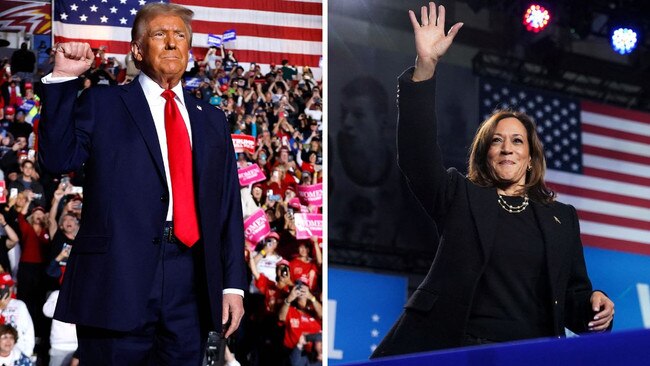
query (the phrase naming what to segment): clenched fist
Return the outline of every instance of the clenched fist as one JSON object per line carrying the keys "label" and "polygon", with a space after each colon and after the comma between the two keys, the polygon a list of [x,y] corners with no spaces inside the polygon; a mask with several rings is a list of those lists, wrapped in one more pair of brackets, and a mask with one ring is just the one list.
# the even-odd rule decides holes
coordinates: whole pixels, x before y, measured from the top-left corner
{"label": "clenched fist", "polygon": [[74,42],[70,42],[66,43],[60,43],[55,46],[55,63],[52,75],[54,77],[77,77],[79,76],[89,69],[94,59],[94,55],[90,46],[88,43]]}

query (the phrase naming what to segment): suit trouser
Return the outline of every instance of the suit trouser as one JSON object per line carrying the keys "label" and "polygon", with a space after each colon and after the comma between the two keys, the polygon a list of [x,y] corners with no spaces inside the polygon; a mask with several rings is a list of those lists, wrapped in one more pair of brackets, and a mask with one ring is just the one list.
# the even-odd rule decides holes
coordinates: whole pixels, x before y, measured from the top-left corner
{"label": "suit trouser", "polygon": [[160,244],[160,257],[142,325],[129,332],[119,332],[97,328],[78,326],[80,365],[200,365],[203,357],[203,349],[207,335],[206,325],[211,323],[204,315],[208,313],[204,307],[200,308],[199,303],[207,303],[201,295],[204,291],[204,281],[197,283],[196,278],[203,279],[202,245],[200,243],[191,248],[166,237]]}

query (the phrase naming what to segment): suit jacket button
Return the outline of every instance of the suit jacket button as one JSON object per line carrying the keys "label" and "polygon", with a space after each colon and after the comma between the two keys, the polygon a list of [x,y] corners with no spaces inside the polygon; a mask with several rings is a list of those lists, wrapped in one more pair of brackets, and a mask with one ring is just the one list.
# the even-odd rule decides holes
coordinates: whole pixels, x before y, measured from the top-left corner
{"label": "suit jacket button", "polygon": [[165,202],[168,201],[168,196],[166,194],[162,194],[160,198],[161,202]]}
{"label": "suit jacket button", "polygon": [[157,245],[161,243],[161,239],[157,237],[152,239],[152,243],[155,245]]}

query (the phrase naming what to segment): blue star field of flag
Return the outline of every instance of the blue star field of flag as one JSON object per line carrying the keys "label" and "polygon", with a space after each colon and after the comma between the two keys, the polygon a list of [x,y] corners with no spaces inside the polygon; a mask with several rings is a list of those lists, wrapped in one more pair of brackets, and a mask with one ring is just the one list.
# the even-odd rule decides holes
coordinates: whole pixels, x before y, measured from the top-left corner
{"label": "blue star field of flag", "polygon": [[[124,27],[130,28],[137,12],[142,6],[151,1],[139,0],[56,0],[55,4],[54,21],[61,21],[69,24],[90,25],[98,25]],[[166,1],[156,1],[159,2],[168,2]]]}
{"label": "blue star field of flag", "polygon": [[507,83],[499,80],[481,78],[479,89],[479,115],[484,119],[490,116],[495,109],[509,109],[525,113],[533,118],[537,126],[537,132],[544,146],[547,168],[575,173],[582,173],[581,127],[580,118],[580,103],[578,99]]}

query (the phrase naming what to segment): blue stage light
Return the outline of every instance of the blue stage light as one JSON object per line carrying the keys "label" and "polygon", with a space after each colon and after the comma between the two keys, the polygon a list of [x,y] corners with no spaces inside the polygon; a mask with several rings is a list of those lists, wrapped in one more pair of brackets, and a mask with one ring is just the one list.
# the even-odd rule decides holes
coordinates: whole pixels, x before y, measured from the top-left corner
{"label": "blue stage light", "polygon": [[619,28],[614,28],[611,34],[611,43],[614,50],[622,55],[628,54],[632,52],[636,47],[638,40],[638,35],[636,31],[630,28],[618,27]]}

